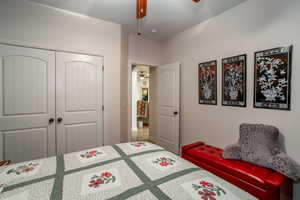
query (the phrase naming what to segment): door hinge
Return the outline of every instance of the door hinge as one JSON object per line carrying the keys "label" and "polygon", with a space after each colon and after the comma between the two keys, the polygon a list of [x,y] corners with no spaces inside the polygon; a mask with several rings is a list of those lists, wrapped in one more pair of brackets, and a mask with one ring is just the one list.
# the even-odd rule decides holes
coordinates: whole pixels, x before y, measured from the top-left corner
{"label": "door hinge", "polygon": [[104,105],[102,105],[102,111],[104,111]]}
{"label": "door hinge", "polygon": [[102,65],[102,71],[104,71],[104,65]]}

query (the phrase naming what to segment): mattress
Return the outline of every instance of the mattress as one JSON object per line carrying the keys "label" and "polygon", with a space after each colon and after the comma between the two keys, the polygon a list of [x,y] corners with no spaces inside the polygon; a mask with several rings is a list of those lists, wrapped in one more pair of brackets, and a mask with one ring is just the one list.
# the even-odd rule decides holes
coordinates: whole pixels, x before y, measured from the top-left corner
{"label": "mattress", "polygon": [[155,200],[159,199],[190,200],[196,199],[211,200],[253,200],[257,198],[205,170],[156,145],[146,142],[131,142],[95,148],[54,157],[24,162],[2,167],[0,169],[0,199],[11,200],[42,200],[46,199],[55,200],[100,200],[105,199],[116,200],[120,199],[139,200]]}

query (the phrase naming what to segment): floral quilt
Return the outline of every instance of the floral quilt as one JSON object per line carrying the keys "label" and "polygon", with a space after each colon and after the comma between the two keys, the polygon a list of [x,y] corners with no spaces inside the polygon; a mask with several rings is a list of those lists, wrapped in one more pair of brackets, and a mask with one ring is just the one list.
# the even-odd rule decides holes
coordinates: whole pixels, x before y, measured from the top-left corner
{"label": "floral quilt", "polygon": [[157,200],[161,199],[166,200],[176,199],[181,200],[252,200],[257,199],[244,191],[183,159],[176,155],[156,145],[146,142],[133,142],[95,148],[68,154],[61,156],[53,157],[14,164],[0,168],[0,200],[102,200],[106,199],[113,200],[123,199],[136,200]]}

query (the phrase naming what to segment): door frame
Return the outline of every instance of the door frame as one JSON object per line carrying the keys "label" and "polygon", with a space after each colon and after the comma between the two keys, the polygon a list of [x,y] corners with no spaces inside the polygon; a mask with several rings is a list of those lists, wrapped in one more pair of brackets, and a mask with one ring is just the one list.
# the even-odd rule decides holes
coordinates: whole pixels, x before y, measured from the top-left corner
{"label": "door frame", "polygon": [[126,130],[127,136],[127,141],[130,142],[132,141],[132,66],[135,65],[144,65],[149,67],[158,68],[159,64],[153,63],[149,63],[141,61],[128,60],[128,72],[127,70],[128,75],[128,83],[127,81],[128,86],[128,90],[127,95],[128,93],[127,104],[128,111],[127,118],[127,132]]}

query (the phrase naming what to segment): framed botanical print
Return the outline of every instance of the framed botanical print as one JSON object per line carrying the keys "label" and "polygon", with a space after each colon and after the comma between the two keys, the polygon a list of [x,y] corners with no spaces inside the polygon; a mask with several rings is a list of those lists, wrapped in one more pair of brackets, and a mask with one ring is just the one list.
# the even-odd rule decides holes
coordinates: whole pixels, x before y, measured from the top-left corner
{"label": "framed botanical print", "polygon": [[207,62],[203,63],[198,64],[198,73],[199,93],[199,104],[217,105],[217,62],[218,61],[215,60]]}
{"label": "framed botanical print", "polygon": [[235,106],[246,107],[246,77],[247,56],[248,55],[245,54],[237,56],[222,59],[222,105],[227,106]]}
{"label": "framed botanical print", "polygon": [[292,47],[294,46],[290,46],[288,47],[281,47],[268,50],[260,51],[255,53],[255,68],[254,75],[255,73],[254,81],[255,79],[254,88],[254,108],[266,108],[273,109],[290,110],[291,86]]}

